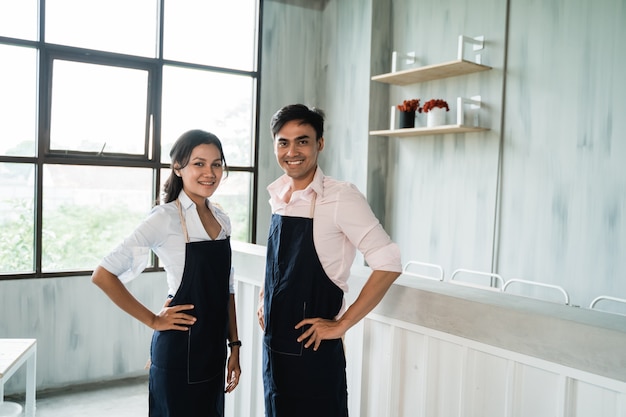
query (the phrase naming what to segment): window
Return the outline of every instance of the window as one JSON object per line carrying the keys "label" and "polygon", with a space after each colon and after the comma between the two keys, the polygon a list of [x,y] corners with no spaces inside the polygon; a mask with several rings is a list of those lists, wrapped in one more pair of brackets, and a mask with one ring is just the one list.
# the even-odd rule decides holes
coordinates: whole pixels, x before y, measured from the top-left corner
{"label": "window", "polygon": [[[256,114],[258,89],[257,50],[259,0],[232,0],[225,2],[194,0],[152,0],[89,2],[78,0],[25,0],[17,2],[0,2],[0,108],[0,279],[81,274],[93,269],[105,255],[138,225],[160,198],[163,183],[169,175],[169,148],[181,133],[196,128],[210,131],[221,138],[229,171],[213,199],[229,213],[233,226],[232,240],[254,241],[255,184]],[[158,268],[158,258],[149,267]]]}
{"label": "window", "polygon": [[81,152],[96,154],[121,154],[148,157],[145,147],[146,139],[146,122],[149,111],[146,104],[146,96],[148,92],[149,70],[125,68],[108,65],[101,65],[58,59],[52,59],[52,84],[50,128],[50,153]]}

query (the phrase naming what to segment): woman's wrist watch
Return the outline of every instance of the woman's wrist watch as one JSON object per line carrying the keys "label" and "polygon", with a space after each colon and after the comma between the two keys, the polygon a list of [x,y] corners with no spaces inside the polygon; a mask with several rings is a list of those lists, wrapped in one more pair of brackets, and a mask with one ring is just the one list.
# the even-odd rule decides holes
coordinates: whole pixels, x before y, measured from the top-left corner
{"label": "woman's wrist watch", "polygon": [[228,347],[231,348],[235,346],[241,347],[242,346],[242,342],[240,340],[236,340],[228,343]]}

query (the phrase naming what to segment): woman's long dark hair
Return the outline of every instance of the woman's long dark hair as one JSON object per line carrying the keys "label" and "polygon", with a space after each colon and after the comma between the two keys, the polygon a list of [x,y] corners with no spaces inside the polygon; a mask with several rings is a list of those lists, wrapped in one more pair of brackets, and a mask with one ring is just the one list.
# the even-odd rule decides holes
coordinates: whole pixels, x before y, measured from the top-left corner
{"label": "woman's long dark hair", "polygon": [[184,168],[189,162],[192,151],[197,146],[203,144],[211,144],[216,146],[220,153],[220,157],[225,170],[227,171],[227,167],[221,142],[215,134],[198,129],[185,132],[181,135],[173,145],[170,152],[171,164],[171,170],[170,175],[164,185],[164,202],[168,203],[176,200],[180,192],[183,188],[183,183],[182,178],[176,175],[175,170]]}

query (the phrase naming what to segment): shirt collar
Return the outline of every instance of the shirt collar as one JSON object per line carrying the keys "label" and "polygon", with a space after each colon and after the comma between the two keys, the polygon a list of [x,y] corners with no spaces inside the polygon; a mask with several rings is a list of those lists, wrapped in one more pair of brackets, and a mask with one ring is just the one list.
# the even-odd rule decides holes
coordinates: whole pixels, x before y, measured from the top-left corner
{"label": "shirt collar", "polygon": [[[185,209],[185,210],[189,210],[191,208],[195,208],[195,204],[191,198],[183,191],[185,190],[181,190],[179,194],[178,198],[181,204],[181,207]],[[211,208],[211,204],[208,198],[206,201],[207,207]]]}
{"label": "shirt collar", "polygon": [[[305,189],[301,191],[303,199],[310,201],[313,193],[314,193],[321,197],[323,196],[323,185],[324,173],[318,165],[317,167],[313,179],[309,185]],[[290,189],[290,178],[285,174],[284,174],[266,188],[268,191],[282,201],[284,201],[284,197]]]}

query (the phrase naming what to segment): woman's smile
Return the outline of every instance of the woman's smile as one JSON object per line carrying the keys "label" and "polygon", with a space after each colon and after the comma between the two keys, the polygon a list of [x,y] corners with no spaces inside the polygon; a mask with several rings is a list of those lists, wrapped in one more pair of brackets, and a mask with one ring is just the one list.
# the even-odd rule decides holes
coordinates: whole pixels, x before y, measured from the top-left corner
{"label": "woman's smile", "polygon": [[223,166],[219,150],[215,145],[209,144],[202,144],[194,148],[191,154],[189,162],[185,167],[179,170],[179,172],[183,179],[183,188],[190,198],[197,204],[204,203],[204,199],[212,196],[219,185],[223,174]]}

